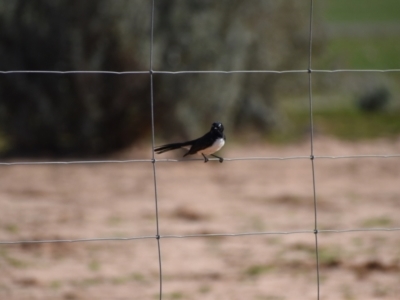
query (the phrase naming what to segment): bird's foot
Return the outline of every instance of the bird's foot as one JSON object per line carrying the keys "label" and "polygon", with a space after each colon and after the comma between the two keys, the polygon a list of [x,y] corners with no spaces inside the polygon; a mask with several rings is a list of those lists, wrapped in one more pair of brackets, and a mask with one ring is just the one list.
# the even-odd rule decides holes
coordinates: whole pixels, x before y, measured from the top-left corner
{"label": "bird's foot", "polygon": [[213,154],[210,155],[216,158],[218,158],[219,162],[221,163],[225,160],[223,158]]}

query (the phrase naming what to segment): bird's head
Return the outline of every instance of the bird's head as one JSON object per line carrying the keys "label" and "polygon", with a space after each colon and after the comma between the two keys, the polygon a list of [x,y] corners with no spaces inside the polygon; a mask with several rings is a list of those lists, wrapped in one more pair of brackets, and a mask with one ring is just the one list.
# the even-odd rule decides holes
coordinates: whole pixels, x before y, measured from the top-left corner
{"label": "bird's head", "polygon": [[216,132],[222,134],[224,130],[224,127],[222,123],[218,122],[214,122],[211,127],[211,131]]}

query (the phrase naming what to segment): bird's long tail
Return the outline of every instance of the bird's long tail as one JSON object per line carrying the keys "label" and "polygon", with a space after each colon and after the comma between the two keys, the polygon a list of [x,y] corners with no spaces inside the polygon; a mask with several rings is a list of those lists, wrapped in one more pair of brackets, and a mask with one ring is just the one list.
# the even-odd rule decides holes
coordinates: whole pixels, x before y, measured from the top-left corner
{"label": "bird's long tail", "polygon": [[169,151],[181,148],[187,146],[188,146],[192,143],[190,142],[186,142],[182,143],[175,143],[167,144],[156,147],[155,147],[154,151],[158,154],[160,154]]}

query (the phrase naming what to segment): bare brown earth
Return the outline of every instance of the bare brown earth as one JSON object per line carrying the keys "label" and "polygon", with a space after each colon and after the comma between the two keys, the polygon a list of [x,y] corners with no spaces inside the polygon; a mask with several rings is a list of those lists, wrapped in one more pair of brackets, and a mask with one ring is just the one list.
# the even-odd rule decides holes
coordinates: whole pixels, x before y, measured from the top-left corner
{"label": "bare brown earth", "polygon": [[[163,299],[253,299],[258,300],[317,299],[317,291],[314,225],[315,220],[311,160],[307,158],[283,160],[242,160],[204,163],[198,160],[181,162],[156,162],[160,235],[189,235],[221,233],[267,233],[247,236],[217,236],[161,238],[162,276]],[[132,240],[0,245],[0,299],[159,299],[159,271],[155,217],[155,201],[152,163],[144,162],[72,165],[0,166],[0,241],[128,237],[152,237]],[[323,230],[336,229],[400,228],[400,158],[365,158],[315,159],[318,229]],[[320,271],[319,278],[321,300],[346,299],[397,299],[400,294],[400,231],[319,232],[318,237]],[[400,154],[400,141],[377,140],[355,144],[320,138],[315,141],[315,155],[341,155]],[[310,145],[305,143],[287,146],[260,145],[252,148],[227,144],[222,154],[228,158],[310,156]],[[142,150],[132,150],[120,155],[118,159],[150,158],[150,154]],[[156,158],[175,158],[174,153],[167,153]],[[303,233],[282,234],[293,231],[307,231]]]}

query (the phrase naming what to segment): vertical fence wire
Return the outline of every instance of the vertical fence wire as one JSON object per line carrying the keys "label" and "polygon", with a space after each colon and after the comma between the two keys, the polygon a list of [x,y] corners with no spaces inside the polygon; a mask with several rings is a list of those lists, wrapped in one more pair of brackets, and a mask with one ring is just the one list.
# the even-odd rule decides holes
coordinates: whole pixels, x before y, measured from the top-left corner
{"label": "vertical fence wire", "polygon": [[316,274],[317,295],[317,299],[320,300],[320,281],[319,258],[318,235],[318,215],[317,202],[315,170],[314,142],[314,133],[313,110],[313,99],[312,76],[312,57],[313,35],[313,16],[314,4],[313,0],[310,0],[309,17],[309,44],[308,67],[308,83],[309,103],[310,143],[310,156],[312,176],[313,201],[314,209],[314,226],[315,248]]}
{"label": "vertical fence wire", "polygon": [[154,36],[154,20],[155,4],[155,0],[151,0],[150,37],[150,51],[149,66],[150,88],[150,95],[151,123],[151,147],[153,179],[154,187],[155,214],[156,226],[156,237],[158,258],[159,276],[159,299],[161,300],[163,295],[162,290],[162,285],[163,281],[162,270],[161,245],[160,237],[159,220],[158,202],[157,183],[157,175],[155,155],[153,150],[155,146],[155,138],[154,105],[154,96],[153,63],[153,58]]}

